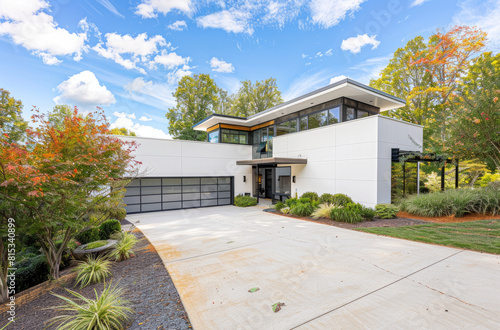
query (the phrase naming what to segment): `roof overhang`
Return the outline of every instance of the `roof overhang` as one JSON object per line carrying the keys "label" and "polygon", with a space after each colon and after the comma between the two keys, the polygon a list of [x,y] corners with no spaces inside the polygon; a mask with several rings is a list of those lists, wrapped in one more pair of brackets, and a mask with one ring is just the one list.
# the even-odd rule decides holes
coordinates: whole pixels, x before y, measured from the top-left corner
{"label": "roof overhang", "polygon": [[301,96],[285,102],[279,105],[256,114],[247,118],[216,114],[213,114],[192,127],[196,130],[205,131],[209,128],[220,123],[250,127],[261,124],[279,117],[299,111],[315,105],[327,102],[342,97],[344,97],[375,106],[379,108],[381,112],[399,108],[406,105],[404,100],[360,83],[348,78],[342,80]]}
{"label": "roof overhang", "polygon": [[289,158],[273,157],[271,158],[256,159],[248,160],[244,160],[238,161],[237,160],[236,165],[286,165],[303,164],[307,164],[307,159],[303,158]]}

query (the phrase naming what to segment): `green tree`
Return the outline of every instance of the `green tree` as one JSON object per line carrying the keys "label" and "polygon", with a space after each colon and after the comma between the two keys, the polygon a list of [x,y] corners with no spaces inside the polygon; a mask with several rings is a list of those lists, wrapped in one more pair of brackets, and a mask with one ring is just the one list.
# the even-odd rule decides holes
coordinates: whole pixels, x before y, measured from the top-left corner
{"label": "green tree", "polygon": [[169,121],[169,132],[174,138],[178,139],[195,140],[202,141],[206,140],[206,132],[192,130],[192,126],[215,112],[221,107],[220,101],[221,89],[217,86],[212,78],[207,74],[199,74],[192,76],[185,76],[179,81],[177,89],[173,94],[176,100],[176,106],[172,108],[168,109],[166,116]]}
{"label": "green tree", "polygon": [[452,116],[449,121],[450,135],[446,142],[452,154],[459,158],[470,159],[478,158],[491,164],[500,172],[500,54],[494,55],[490,52],[486,52],[475,58],[468,72],[458,90],[454,95],[452,105]]}
{"label": "green tree", "polygon": [[66,105],[56,105],[51,112],[49,112],[48,116],[48,120],[52,126],[57,127],[55,128],[62,129],[64,126],[64,122],[66,118],[70,118],[73,114],[74,111],[70,106]]}
{"label": "green tree", "polygon": [[125,128],[114,128],[110,130],[110,134],[116,135],[127,136],[136,136],[136,133]]}
{"label": "green tree", "polygon": [[254,85],[250,80],[243,81],[238,93],[234,95],[233,103],[231,107],[231,115],[242,117],[247,117],[273,107],[283,102],[281,95],[276,83],[276,79],[272,78],[261,81],[256,81]]}
{"label": "green tree", "polygon": [[10,142],[20,142],[24,140],[26,132],[28,125],[26,121],[22,118],[22,110],[23,106],[21,101],[17,100],[10,96],[10,92],[4,89],[0,89],[0,135],[8,134]]}

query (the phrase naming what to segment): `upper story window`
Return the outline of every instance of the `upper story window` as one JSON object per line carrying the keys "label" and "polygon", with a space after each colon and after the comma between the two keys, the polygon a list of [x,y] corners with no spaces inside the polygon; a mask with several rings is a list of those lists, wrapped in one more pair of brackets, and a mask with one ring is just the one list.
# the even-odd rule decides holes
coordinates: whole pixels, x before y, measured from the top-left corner
{"label": "upper story window", "polygon": [[340,114],[340,107],[336,107],[331,109],[321,111],[310,114],[299,118],[300,127],[300,131],[311,129],[337,123],[339,122]]}
{"label": "upper story window", "polygon": [[[221,133],[222,133],[220,142],[226,143],[239,144],[248,144],[248,132],[242,131],[233,130],[225,129],[221,129]],[[209,138],[210,140],[210,135]]]}
{"label": "upper story window", "polygon": [[208,141],[212,143],[218,143],[219,141],[219,131],[218,129],[214,131],[213,131],[208,134]]}

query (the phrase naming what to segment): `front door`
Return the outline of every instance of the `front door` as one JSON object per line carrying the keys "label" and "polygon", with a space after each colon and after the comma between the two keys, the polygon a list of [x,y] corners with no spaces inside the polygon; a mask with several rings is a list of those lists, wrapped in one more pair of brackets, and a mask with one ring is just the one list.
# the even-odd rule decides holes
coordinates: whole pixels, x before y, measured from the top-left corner
{"label": "front door", "polygon": [[267,198],[271,199],[272,197],[272,190],[273,170],[271,169],[266,169],[265,172],[265,198]]}

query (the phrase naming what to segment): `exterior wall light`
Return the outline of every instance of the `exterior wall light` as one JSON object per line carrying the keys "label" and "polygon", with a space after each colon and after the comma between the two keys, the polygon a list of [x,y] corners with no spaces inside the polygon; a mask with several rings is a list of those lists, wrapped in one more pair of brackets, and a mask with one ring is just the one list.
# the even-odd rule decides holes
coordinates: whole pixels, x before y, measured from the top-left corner
{"label": "exterior wall light", "polygon": [[246,182],[246,176],[243,176],[243,182]]}
{"label": "exterior wall light", "polygon": [[292,178],[293,183],[296,183],[296,178],[294,175]]}

